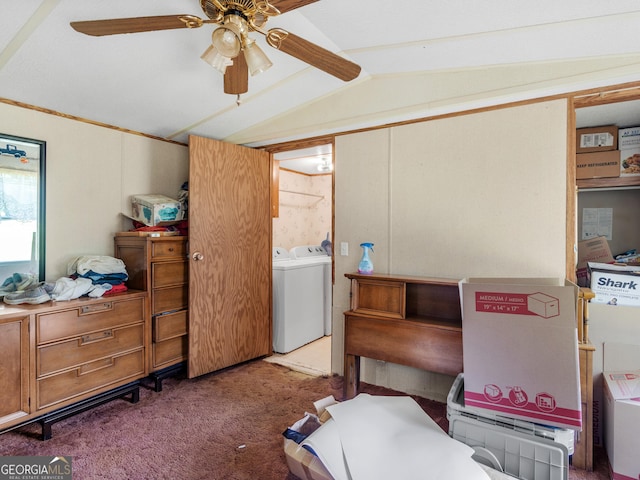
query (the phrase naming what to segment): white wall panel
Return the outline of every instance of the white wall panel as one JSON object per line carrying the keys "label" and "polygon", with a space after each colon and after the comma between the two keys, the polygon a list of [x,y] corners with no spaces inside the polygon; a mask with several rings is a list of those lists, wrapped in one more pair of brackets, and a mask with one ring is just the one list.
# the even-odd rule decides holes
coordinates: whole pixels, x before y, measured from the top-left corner
{"label": "white wall panel", "polygon": [[180,185],[188,176],[188,147],[177,145],[33,110],[0,103],[0,133],[46,141],[46,281],[53,281],[66,274],[67,263],[77,256],[86,254],[113,255],[113,235],[124,228],[121,212],[127,203],[129,195],[137,193],[158,193],[176,197]]}
{"label": "white wall panel", "polygon": [[[348,309],[349,284],[343,274],[356,271],[360,251],[352,249],[364,240],[375,243],[374,266],[376,272],[456,278],[471,276],[565,276],[566,213],[567,107],[565,99],[444,118],[336,138],[335,244],[334,332],[343,333],[343,312]],[[453,378],[366,359],[362,367],[362,380],[444,401]],[[342,373],[343,338],[334,337],[332,369]],[[350,241],[350,257],[339,256],[340,241]]]}

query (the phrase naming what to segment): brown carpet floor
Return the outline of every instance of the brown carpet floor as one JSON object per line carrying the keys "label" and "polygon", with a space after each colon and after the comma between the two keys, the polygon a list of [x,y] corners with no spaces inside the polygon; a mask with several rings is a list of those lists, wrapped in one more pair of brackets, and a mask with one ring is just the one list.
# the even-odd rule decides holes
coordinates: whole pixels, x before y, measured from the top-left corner
{"label": "brown carpet floor", "polygon": [[[342,394],[342,377],[313,377],[258,360],[190,380],[179,376],[164,380],[162,393],[141,387],[139,404],[133,404],[124,400],[116,400],[53,425],[53,439],[41,442],[39,425],[34,424],[0,435],[0,455],[55,455],[73,457],[73,480],[96,479],[131,479],[296,480],[288,471],[283,451],[282,431],[303,416],[305,411],[314,412],[313,401],[332,394],[339,400]],[[596,471],[592,473],[571,469],[568,476],[572,480],[601,480],[609,478],[606,458],[598,448]],[[446,431],[446,406],[437,402],[415,398],[425,411]],[[385,395],[403,395],[385,388],[364,384],[361,390],[366,393]]]}

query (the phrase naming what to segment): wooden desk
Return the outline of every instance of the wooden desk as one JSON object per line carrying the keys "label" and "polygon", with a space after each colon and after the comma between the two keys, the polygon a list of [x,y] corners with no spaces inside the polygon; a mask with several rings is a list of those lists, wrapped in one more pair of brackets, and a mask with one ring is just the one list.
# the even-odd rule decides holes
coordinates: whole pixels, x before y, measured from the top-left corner
{"label": "wooden desk", "polygon": [[376,359],[454,376],[462,371],[462,332],[458,280],[450,279],[393,275],[373,275],[345,274],[351,281],[351,310],[345,312],[345,348],[344,399],[352,398],[358,393],[360,373],[360,356]]}

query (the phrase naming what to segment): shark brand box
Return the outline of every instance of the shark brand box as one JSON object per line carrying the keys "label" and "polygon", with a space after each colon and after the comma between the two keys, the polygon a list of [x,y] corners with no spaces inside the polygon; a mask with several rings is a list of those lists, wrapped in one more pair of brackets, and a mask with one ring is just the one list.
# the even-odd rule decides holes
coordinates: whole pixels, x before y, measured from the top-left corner
{"label": "shark brand box", "polygon": [[460,281],[462,313],[464,388],[464,400],[466,407],[541,424],[580,430],[582,423],[578,353],[576,308],[579,288],[574,284],[561,278],[471,278]]}
{"label": "shark brand box", "polygon": [[595,297],[592,302],[614,305],[640,306],[640,266],[633,266],[588,262],[590,281],[590,288],[595,293]]}

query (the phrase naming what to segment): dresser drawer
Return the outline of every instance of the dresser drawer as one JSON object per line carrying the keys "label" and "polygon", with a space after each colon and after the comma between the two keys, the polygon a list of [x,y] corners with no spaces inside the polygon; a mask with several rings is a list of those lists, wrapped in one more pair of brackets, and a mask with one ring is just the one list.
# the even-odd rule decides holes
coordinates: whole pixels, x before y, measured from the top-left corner
{"label": "dresser drawer", "polygon": [[72,399],[77,396],[95,391],[101,388],[119,383],[123,383],[144,377],[144,349],[135,351],[118,356],[111,357],[84,364],[76,368],[46,377],[38,378],[37,383],[37,409],[44,408],[59,402]]}
{"label": "dresser drawer", "polygon": [[156,289],[153,290],[152,297],[152,315],[169,311],[184,309],[188,306],[188,285],[180,285],[178,286]]}
{"label": "dresser drawer", "polygon": [[107,329],[57,343],[51,344],[38,348],[37,359],[37,376],[41,376],[80,365],[100,359],[142,347],[144,343],[144,324],[137,324],[131,326]]}
{"label": "dresser drawer", "polygon": [[169,258],[172,257],[186,257],[187,253],[187,249],[186,242],[182,240],[170,241],[166,241],[152,241],[151,246],[151,256],[152,260]]}
{"label": "dresser drawer", "polygon": [[66,310],[62,310],[46,314],[37,315],[37,343],[41,344],[46,342],[75,337],[105,330],[123,325],[144,321],[144,299],[140,297],[134,299],[124,300],[105,300],[101,302],[93,303]]}
{"label": "dresser drawer", "polygon": [[179,284],[188,284],[188,265],[186,261],[181,261],[179,262],[157,262],[152,264],[152,284],[154,288],[162,287]]}
{"label": "dresser drawer", "polygon": [[182,336],[159,342],[153,344],[153,368],[156,369],[163,368],[187,359],[188,345],[188,336]]}
{"label": "dresser drawer", "polygon": [[180,336],[186,335],[188,331],[188,315],[187,310],[177,312],[163,315],[154,316],[153,321],[153,341],[158,342]]}

